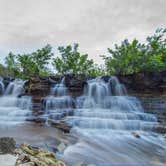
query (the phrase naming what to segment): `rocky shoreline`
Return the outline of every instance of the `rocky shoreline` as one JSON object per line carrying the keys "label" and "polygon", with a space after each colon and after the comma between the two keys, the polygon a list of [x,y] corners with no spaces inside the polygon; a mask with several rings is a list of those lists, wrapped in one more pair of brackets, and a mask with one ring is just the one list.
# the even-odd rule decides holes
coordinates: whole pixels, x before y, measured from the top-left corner
{"label": "rocky shoreline", "polygon": [[[46,166],[65,166],[67,165],[63,162],[57,159],[53,153],[49,152],[50,151],[43,150],[37,147],[33,147],[27,144],[22,144],[18,147],[16,149],[16,142],[13,138],[5,137],[4,138],[0,138],[0,157],[1,165],[6,166]],[[5,160],[6,159],[8,160]]]}

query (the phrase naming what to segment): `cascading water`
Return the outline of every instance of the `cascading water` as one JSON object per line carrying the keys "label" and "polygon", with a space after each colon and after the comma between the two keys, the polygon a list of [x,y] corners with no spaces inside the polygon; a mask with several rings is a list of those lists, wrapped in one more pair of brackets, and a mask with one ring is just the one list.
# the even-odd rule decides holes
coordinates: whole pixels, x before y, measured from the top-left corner
{"label": "cascading water", "polygon": [[4,92],[4,95],[0,97],[0,122],[1,126],[8,125],[13,125],[22,123],[26,120],[27,116],[31,114],[31,108],[32,104],[31,101],[31,97],[25,96],[19,97],[17,96],[23,92],[23,89],[24,81],[20,80],[16,80],[11,82],[10,82]]}
{"label": "cascading water", "polygon": [[65,76],[58,85],[57,83],[51,90],[51,95],[47,97],[46,96],[45,103],[46,112],[44,116],[47,117],[47,120],[51,119],[55,120],[59,120],[63,118],[65,116],[70,113],[70,112],[73,107],[73,101],[71,97],[69,95],[68,97],[68,92],[67,88],[64,83],[65,79]]}
{"label": "cascading water", "polygon": [[[124,85],[120,84],[116,77],[111,77],[108,83],[105,82],[101,79],[96,79],[88,81],[84,96],[77,98],[77,108],[74,112],[74,116],[67,118],[67,122],[72,125],[72,132],[78,136],[79,140],[76,144],[68,147],[64,152],[63,157],[66,161],[70,161],[69,164],[76,166],[82,162],[84,163],[96,165],[104,164],[109,166],[118,164],[119,165],[127,165],[131,166],[136,165],[142,166],[141,165],[147,166],[152,165],[158,166],[159,165],[165,165],[166,161],[166,142],[163,137],[157,134],[152,132],[153,127],[157,124],[157,120],[154,115],[145,113],[138,99],[134,97],[127,96],[127,92]],[[137,139],[136,135],[141,136]]]}
{"label": "cascading water", "polygon": [[1,96],[4,92],[4,87],[3,78],[0,77],[0,94]]}

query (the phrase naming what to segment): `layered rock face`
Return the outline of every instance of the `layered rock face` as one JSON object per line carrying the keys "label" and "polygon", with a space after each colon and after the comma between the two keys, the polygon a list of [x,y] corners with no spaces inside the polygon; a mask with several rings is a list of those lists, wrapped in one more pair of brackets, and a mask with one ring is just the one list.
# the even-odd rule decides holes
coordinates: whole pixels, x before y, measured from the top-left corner
{"label": "layered rock face", "polygon": [[126,86],[130,96],[131,95],[138,97],[141,101],[146,112],[157,114],[158,116],[159,121],[163,124],[166,125],[166,70],[165,72],[147,73],[139,73],[134,75],[122,76],[118,76],[119,80]]}
{"label": "layered rock face", "polygon": [[[120,82],[124,84],[126,87],[129,94],[130,95],[138,97],[141,101],[144,107],[146,112],[154,113],[158,115],[158,119],[162,124],[166,125],[166,70],[165,72],[155,73],[140,73],[131,75],[127,75],[125,76],[121,75],[117,76],[119,78]],[[45,97],[49,95],[52,87],[61,81],[62,77],[55,77],[51,76],[53,77],[33,77],[25,84],[26,94],[27,95],[31,95],[33,98],[33,108],[34,112],[38,115],[42,114],[45,109],[44,102]],[[77,76],[73,75],[66,75],[64,81],[65,86],[68,88],[68,92],[70,96],[74,98],[83,94],[84,86],[86,86],[86,81],[91,78],[81,75]],[[103,76],[103,79],[107,82],[110,77],[108,76]]]}
{"label": "layered rock face", "polygon": [[127,75],[125,76],[119,75],[118,77],[120,81],[120,82],[124,83],[126,87],[128,90],[129,94],[136,94],[142,96],[166,96],[166,71],[162,71],[164,72],[148,73],[140,73],[131,75]]}
{"label": "layered rock face", "polygon": [[[60,77],[31,77],[30,80],[25,83],[25,95],[29,95],[33,97],[33,109],[34,111],[38,111],[39,114],[41,110],[44,110],[44,104],[43,106],[44,98],[50,94],[51,88],[54,85],[60,82],[62,78]],[[88,78],[82,75],[78,76],[72,75],[66,75],[65,78],[65,82],[64,82],[69,91],[69,95],[75,98],[75,97],[79,96],[83,94],[84,85],[85,85]]]}
{"label": "layered rock face", "polygon": [[50,83],[48,78],[36,77],[31,77],[25,84],[25,94],[22,95],[28,95],[33,97],[33,109],[34,111],[38,111],[43,109],[42,106],[42,101],[45,96],[49,95],[51,84],[52,83]]}

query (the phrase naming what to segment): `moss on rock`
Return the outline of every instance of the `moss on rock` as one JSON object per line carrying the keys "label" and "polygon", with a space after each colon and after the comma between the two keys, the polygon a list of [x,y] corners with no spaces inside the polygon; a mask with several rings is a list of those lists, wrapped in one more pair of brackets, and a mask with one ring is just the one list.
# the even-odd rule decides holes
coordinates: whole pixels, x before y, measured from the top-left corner
{"label": "moss on rock", "polygon": [[54,154],[47,151],[31,147],[32,146],[24,144],[22,145],[21,145],[20,149],[18,149],[16,150],[16,154],[18,157],[17,161],[16,162],[15,166],[66,166],[63,162],[57,159],[54,155]]}

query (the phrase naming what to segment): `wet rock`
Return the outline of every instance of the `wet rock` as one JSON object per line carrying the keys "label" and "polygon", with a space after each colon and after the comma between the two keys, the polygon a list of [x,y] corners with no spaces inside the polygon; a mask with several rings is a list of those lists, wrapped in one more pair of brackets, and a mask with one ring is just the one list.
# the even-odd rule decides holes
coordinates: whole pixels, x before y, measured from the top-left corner
{"label": "wet rock", "polygon": [[3,137],[1,138],[0,139],[0,154],[2,154],[13,153],[15,149],[16,145],[16,143],[14,139],[12,138],[7,137]]}
{"label": "wet rock", "polygon": [[69,133],[71,128],[72,127],[68,125],[70,124],[65,123],[67,122],[61,121],[48,120],[48,124],[49,124],[54,127],[56,127],[56,128],[61,130],[65,133]]}
{"label": "wet rock", "polygon": [[166,132],[166,126],[160,125],[156,126],[155,125],[154,131],[158,133],[165,134]]}
{"label": "wet rock", "polygon": [[64,143],[61,143],[57,148],[60,153],[61,153],[65,150],[66,146]]}
{"label": "wet rock", "polygon": [[75,97],[79,96],[83,94],[83,90],[87,80],[88,80],[88,77],[84,75],[76,75],[73,74],[69,75],[65,75],[65,83],[66,87],[68,87],[70,95],[73,97]]}
{"label": "wet rock", "polygon": [[130,93],[135,93],[142,94],[140,93],[152,95],[156,94],[161,95],[166,94],[166,71],[162,71],[164,72],[144,72],[135,74],[127,75],[118,75],[118,77],[121,83],[125,84]]}
{"label": "wet rock", "polygon": [[102,79],[106,82],[108,82],[110,78],[110,76],[102,76],[101,79]]}
{"label": "wet rock", "polygon": [[46,122],[46,118],[45,117],[41,117],[35,116],[37,117],[31,117],[26,119],[26,121],[34,122],[38,124],[44,124]]}
{"label": "wet rock", "polygon": [[138,134],[140,133],[134,132],[132,132],[132,135],[137,138],[141,138],[142,137]]}
{"label": "wet rock", "polygon": [[61,140],[57,138],[53,137],[47,138],[47,139],[46,143],[45,141],[46,147],[49,151],[55,152],[54,153],[58,151],[58,148],[57,147],[61,144]]}
{"label": "wet rock", "polygon": [[54,155],[54,154],[44,150],[33,148],[29,145],[24,144],[22,145],[21,146],[19,150],[18,148],[15,152],[15,153],[18,157],[17,161],[16,162],[15,166],[65,166],[65,163],[64,163],[56,158]]}
{"label": "wet rock", "polygon": [[50,90],[50,84],[47,78],[43,79],[40,77],[31,77],[28,84],[27,83],[28,89],[28,93],[29,93],[35,96],[37,95],[44,96],[48,94],[49,94]]}

